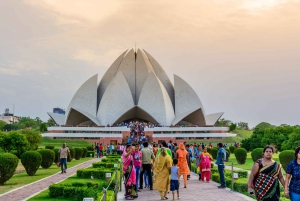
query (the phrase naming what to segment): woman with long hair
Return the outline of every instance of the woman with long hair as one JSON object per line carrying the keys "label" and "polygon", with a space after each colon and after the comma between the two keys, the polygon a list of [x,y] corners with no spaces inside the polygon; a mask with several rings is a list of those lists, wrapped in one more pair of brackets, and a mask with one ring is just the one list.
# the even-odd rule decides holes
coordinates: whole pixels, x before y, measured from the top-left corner
{"label": "woman with long hair", "polygon": [[[251,172],[250,176],[248,180],[248,192],[251,196],[255,193],[257,201],[280,201],[280,186],[279,182],[284,186],[285,181],[284,180],[281,168],[283,166],[277,162],[272,159],[274,151],[274,147],[268,145],[263,148],[263,158],[256,161],[253,166]],[[254,188],[254,193],[253,191]]]}
{"label": "woman with long hair", "polygon": [[170,173],[170,169],[172,165],[172,161],[171,157],[167,154],[166,149],[167,148],[163,147],[161,148],[161,152],[159,156],[157,156],[154,165],[154,169],[153,174],[154,172],[154,183],[153,187],[154,189],[159,191],[161,199],[162,200],[169,199],[166,197],[170,186],[170,181],[169,177]]}
{"label": "woman with long hair", "polygon": [[179,146],[179,148],[176,153],[177,153],[178,164],[179,170],[179,179],[182,175],[184,179],[184,188],[188,187],[187,186],[187,175],[191,174],[190,173],[190,170],[188,166],[188,152],[187,152],[183,143],[180,143]]}
{"label": "woman with long hair", "polygon": [[211,161],[213,160],[211,155],[207,152],[207,148],[205,147],[199,158],[200,158],[200,167],[199,165],[201,172],[201,179],[203,182],[205,178],[206,182],[209,182],[210,181],[211,169]]}
{"label": "woman with long hair", "polygon": [[123,164],[123,172],[125,179],[124,183],[125,185],[125,199],[128,200],[133,200],[133,199],[138,197],[136,186],[136,173],[135,168],[133,162],[132,149],[132,145],[130,144],[128,144],[125,149],[122,156]]}
{"label": "woman with long hair", "polygon": [[285,190],[285,195],[288,196],[290,196],[291,201],[299,201],[300,199],[300,146],[298,146],[295,150],[295,160],[294,160],[288,164],[286,171]]}

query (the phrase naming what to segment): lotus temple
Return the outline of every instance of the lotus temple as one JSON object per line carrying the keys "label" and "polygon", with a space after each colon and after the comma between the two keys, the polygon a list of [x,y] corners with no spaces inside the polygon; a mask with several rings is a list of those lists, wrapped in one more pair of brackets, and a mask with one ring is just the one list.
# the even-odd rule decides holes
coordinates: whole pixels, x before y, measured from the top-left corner
{"label": "lotus temple", "polygon": [[[98,75],[95,75],[88,79],[75,93],[66,110],[65,115],[52,113],[48,113],[57,126],[48,127],[48,131],[41,135],[57,139],[82,139],[94,142],[107,144],[110,143],[123,143],[125,138],[141,135],[145,136],[155,142],[163,140],[177,142],[179,142],[196,139],[207,140],[235,136],[235,134],[230,134],[227,127],[216,127],[215,124],[223,114],[222,112],[211,114],[206,114],[203,106],[197,94],[189,84],[177,75],[174,75],[174,86],[158,62],[147,52],[141,49],[131,49],[124,52],[116,59],[98,83]],[[137,126],[133,129],[132,124]]]}

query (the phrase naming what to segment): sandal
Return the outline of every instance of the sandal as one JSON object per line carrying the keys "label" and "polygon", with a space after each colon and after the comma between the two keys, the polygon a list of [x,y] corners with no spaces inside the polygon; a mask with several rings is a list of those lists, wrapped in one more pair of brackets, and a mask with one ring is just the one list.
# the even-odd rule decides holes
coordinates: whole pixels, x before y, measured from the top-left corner
{"label": "sandal", "polygon": [[167,199],[169,198],[165,196],[164,198]]}
{"label": "sandal", "polygon": [[125,200],[134,200],[134,198],[130,196],[128,197],[126,197]]}

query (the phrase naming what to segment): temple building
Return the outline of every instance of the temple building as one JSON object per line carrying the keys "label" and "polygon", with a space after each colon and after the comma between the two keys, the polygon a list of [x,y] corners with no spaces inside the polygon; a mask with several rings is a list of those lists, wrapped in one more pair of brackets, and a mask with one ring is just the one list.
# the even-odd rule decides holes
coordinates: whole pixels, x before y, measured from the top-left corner
{"label": "temple building", "polygon": [[215,124],[223,114],[222,112],[211,114],[206,114],[203,106],[199,98],[196,93],[189,84],[177,75],[174,75],[174,86],[165,72],[159,64],[149,53],[144,50],[139,49],[135,51],[132,49],[124,52],[117,58],[106,72],[98,84],[98,75],[94,75],[89,79],[77,90],[64,114],[48,113],[57,126],[49,127],[48,132],[41,135],[53,138],[62,138],[83,139],[106,144],[111,143],[119,143],[124,142],[128,137],[138,141],[142,138],[153,141],[158,142],[162,140],[177,142],[199,139],[203,140],[216,139],[235,136],[235,134],[230,134],[227,127],[216,127]]}

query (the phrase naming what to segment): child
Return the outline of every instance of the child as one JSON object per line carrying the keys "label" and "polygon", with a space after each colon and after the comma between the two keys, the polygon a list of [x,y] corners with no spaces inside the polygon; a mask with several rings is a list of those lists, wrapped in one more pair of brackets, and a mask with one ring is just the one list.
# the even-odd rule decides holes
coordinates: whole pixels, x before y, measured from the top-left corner
{"label": "child", "polygon": [[172,191],[173,199],[174,201],[174,193],[175,189],[177,191],[177,195],[178,199],[180,199],[179,194],[179,185],[178,174],[179,168],[177,167],[178,161],[177,159],[173,159],[173,164],[171,168],[171,173],[170,190]]}

